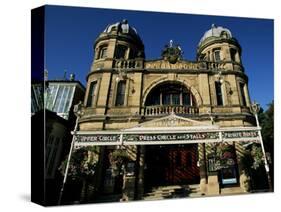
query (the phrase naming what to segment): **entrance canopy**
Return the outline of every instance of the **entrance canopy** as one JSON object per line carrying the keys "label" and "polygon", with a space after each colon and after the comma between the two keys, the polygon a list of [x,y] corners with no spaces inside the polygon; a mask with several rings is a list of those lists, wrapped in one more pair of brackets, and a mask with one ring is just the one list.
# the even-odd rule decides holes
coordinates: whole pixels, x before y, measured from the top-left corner
{"label": "entrance canopy", "polygon": [[74,147],[76,148],[88,146],[105,145],[154,145],[177,144],[206,143],[213,142],[259,142],[259,132],[260,128],[256,127],[230,127],[222,128],[216,125],[213,125],[178,116],[174,114],[167,115],[169,116],[142,123],[132,128],[116,131],[77,131],[74,135]]}

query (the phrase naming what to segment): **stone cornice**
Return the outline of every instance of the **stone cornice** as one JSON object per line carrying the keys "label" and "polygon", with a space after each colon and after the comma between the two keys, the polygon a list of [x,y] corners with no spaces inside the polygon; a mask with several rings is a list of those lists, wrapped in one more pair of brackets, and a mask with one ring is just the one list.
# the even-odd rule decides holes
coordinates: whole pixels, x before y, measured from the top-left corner
{"label": "stone cornice", "polygon": [[[104,121],[108,123],[112,121],[119,121],[124,122],[124,120],[130,119],[130,121],[132,121],[143,122],[144,120],[148,121],[149,120],[155,119],[155,116],[151,116],[135,115],[137,114],[131,115],[112,115],[106,114],[108,115],[99,115],[89,116],[84,118],[82,117],[79,121],[79,123],[96,122],[104,122]],[[212,116],[217,120],[215,121],[226,120],[240,120],[249,119],[249,118],[254,120],[253,114],[249,113],[242,112],[240,113],[212,113]],[[209,114],[198,114],[194,115],[186,114],[188,115],[183,115],[183,117],[191,118],[194,120],[209,120],[210,118]]]}
{"label": "stone cornice", "polygon": [[139,47],[144,48],[144,45],[141,39],[139,38],[133,38],[133,37],[129,35],[111,34],[101,34],[101,36],[96,39],[94,45],[94,50],[98,42],[111,39],[117,39],[122,41],[131,42],[135,44]]}
{"label": "stone cornice", "polygon": [[[201,74],[217,75],[219,71],[215,70],[201,69],[197,70],[179,69],[129,69],[125,71],[127,72],[127,74],[139,73],[148,74],[152,73],[163,74],[175,73],[180,74],[192,74],[196,75]],[[97,71],[93,71],[88,74],[86,78],[88,81],[89,76],[96,74],[109,73],[118,74],[118,70],[114,68],[110,69],[102,69]],[[248,81],[248,76],[244,73],[240,71],[226,70],[222,70],[221,74],[224,75],[233,74],[241,77]]]}

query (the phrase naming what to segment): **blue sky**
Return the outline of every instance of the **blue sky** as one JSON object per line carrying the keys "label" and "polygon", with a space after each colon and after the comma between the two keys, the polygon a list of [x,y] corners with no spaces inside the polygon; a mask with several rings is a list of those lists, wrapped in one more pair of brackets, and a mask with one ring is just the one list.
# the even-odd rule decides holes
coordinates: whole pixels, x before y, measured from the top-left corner
{"label": "blue sky", "polygon": [[169,13],[142,12],[138,11],[114,10],[72,7],[47,6],[46,15],[45,35],[46,47],[46,67],[49,73],[49,79],[53,79],[62,78],[66,69],[68,75],[75,72],[76,78],[86,85],[86,77],[89,72],[91,64],[93,60],[93,45],[96,38],[105,28],[108,24],[115,23],[123,19],[127,19],[130,25],[136,28],[145,46],[146,59],[153,59],[160,58],[162,48],[172,39],[176,43],[180,45],[184,52],[184,58],[191,61],[196,59],[196,51],[198,43],[205,32],[211,27],[212,23],[228,28],[239,42],[242,48],[242,61],[245,71],[249,78],[249,90],[251,99],[259,102],[264,109],[267,109],[267,104],[271,102],[274,96],[273,87],[274,62],[273,57],[273,20],[267,19],[259,19],[215,16]]}

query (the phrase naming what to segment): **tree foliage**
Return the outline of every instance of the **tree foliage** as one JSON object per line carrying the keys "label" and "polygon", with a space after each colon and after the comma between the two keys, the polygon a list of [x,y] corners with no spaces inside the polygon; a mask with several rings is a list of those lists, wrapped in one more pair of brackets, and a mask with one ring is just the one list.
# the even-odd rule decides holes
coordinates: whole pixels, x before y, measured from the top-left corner
{"label": "tree foliage", "polygon": [[[89,147],[87,148],[81,148],[76,150],[72,153],[70,163],[69,161],[68,177],[69,177],[73,180],[84,180],[88,178],[93,176],[95,173],[96,167],[98,162],[98,158],[99,158],[97,149],[94,147]],[[62,175],[66,174],[65,173],[68,157],[66,157],[66,158],[62,163],[59,169]]]}
{"label": "tree foliage", "polygon": [[[244,170],[245,174],[252,179],[248,182],[249,190],[262,190],[268,188],[268,183],[265,170],[264,165],[264,158],[262,150],[259,145],[251,145],[245,152],[241,160],[241,164],[243,165],[242,169]],[[265,151],[270,153],[271,157],[270,166],[270,175],[273,183],[273,162],[274,130],[274,105],[273,101],[268,105],[268,109],[265,111],[261,108],[258,114],[260,125],[262,129],[261,131],[263,140],[264,148],[265,146]]]}
{"label": "tree foliage", "polygon": [[270,152],[272,156],[273,152],[274,136],[274,103],[273,101],[267,106],[269,106],[267,110],[258,116],[261,123],[262,130],[262,134],[265,147],[266,151]]}

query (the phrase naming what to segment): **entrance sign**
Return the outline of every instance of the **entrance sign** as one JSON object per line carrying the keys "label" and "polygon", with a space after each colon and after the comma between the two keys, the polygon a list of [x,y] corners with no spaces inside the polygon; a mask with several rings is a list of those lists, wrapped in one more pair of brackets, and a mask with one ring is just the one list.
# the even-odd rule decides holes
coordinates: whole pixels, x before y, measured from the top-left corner
{"label": "entrance sign", "polygon": [[234,128],[204,129],[195,130],[191,131],[187,129],[185,130],[181,129],[176,131],[171,128],[171,130],[164,130],[162,131],[158,129],[149,131],[145,130],[131,131],[89,131],[85,132],[81,131],[77,132],[74,136],[75,143],[74,144],[75,147],[89,146],[100,145],[138,145],[179,144],[199,143],[218,142],[226,142],[249,141],[259,141],[259,136],[257,127],[245,127],[244,130],[240,127],[238,128]]}
{"label": "entrance sign", "polygon": [[237,131],[223,132],[223,138],[227,139],[240,138],[257,138],[258,136],[258,132],[257,130],[255,131]]}
{"label": "entrance sign", "polygon": [[131,145],[133,144],[138,145],[153,144],[174,144],[181,143],[179,144],[188,143],[192,143],[209,140],[210,141],[214,141],[214,142],[219,139],[219,132],[200,132],[180,133],[175,133],[171,132],[169,133],[145,134],[141,133],[137,134],[124,134],[123,137],[123,141],[124,145]]}
{"label": "entrance sign", "polygon": [[74,138],[75,143],[75,147],[89,146],[100,145],[121,145],[120,134],[87,134],[85,135],[75,135]]}

